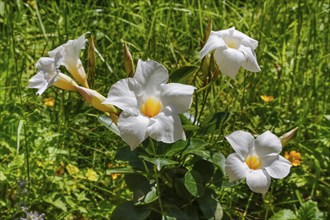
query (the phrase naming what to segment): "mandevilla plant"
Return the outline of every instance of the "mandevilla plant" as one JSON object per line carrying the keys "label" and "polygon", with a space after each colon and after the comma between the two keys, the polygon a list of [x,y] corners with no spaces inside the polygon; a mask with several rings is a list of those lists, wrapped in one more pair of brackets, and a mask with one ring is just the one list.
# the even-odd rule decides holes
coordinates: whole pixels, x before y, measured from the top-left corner
{"label": "mandevilla plant", "polygon": [[[125,44],[124,65],[128,78],[122,79],[112,85],[106,98],[91,88],[82,63],[79,56],[88,39],[94,53],[94,44],[90,35],[84,34],[75,40],[71,40],[49,52],[49,57],[41,57],[37,63],[38,73],[29,80],[29,87],[38,89],[37,94],[41,95],[50,85],[64,90],[77,92],[93,107],[105,113],[99,117],[100,121],[112,131],[121,137],[128,145],[117,149],[116,159],[128,162],[126,167],[109,168],[106,174],[125,174],[126,185],[133,193],[133,198],[116,207],[112,215],[112,219],[220,219],[224,216],[221,205],[217,200],[217,194],[224,185],[231,187],[245,179],[247,184],[253,192],[267,194],[272,178],[281,179],[289,174],[291,163],[281,155],[282,145],[290,140],[296,129],[279,139],[274,133],[266,131],[255,139],[252,134],[244,131],[235,131],[225,137],[235,152],[226,158],[220,151],[211,150],[208,135],[217,132],[222,132],[221,127],[231,115],[227,112],[218,112],[209,119],[203,115],[206,102],[197,101],[199,96],[205,100],[219,73],[234,79],[239,71],[240,67],[252,72],[260,71],[255,52],[258,42],[234,28],[213,32],[211,21],[206,30],[200,54],[202,59],[200,68],[191,66],[182,68],[169,75],[168,71],[162,64],[152,60],[143,61],[139,59],[135,68],[132,56]],[[73,79],[59,70],[60,66],[64,66],[71,75]],[[94,65],[93,59],[88,65]],[[90,54],[89,59],[96,57]],[[197,98],[193,102],[193,95]]]}

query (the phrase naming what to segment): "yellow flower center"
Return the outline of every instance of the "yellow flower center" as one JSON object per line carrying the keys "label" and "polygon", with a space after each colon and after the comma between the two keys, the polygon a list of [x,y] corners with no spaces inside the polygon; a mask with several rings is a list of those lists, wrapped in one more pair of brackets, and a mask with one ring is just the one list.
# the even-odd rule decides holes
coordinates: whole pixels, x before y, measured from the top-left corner
{"label": "yellow flower center", "polygon": [[258,156],[256,155],[251,155],[247,157],[245,161],[249,168],[255,170],[260,168],[261,166],[261,162]]}
{"label": "yellow flower center", "polygon": [[155,115],[159,114],[162,108],[162,106],[161,102],[157,99],[150,97],[141,105],[140,110],[144,115],[151,118],[157,116]]}
{"label": "yellow flower center", "polygon": [[227,46],[230,48],[236,49],[236,44],[233,42],[229,42],[229,44]]}

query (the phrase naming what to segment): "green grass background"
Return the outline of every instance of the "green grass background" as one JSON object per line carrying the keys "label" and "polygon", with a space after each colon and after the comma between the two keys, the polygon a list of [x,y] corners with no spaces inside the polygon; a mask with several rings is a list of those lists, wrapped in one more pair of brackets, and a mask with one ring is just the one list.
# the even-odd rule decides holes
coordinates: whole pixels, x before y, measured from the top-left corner
{"label": "green grass background", "polygon": [[[229,110],[233,115],[221,131],[210,138],[214,142],[213,150],[219,149],[226,155],[232,151],[224,140],[224,136],[236,130],[241,129],[260,134],[268,129],[279,135],[297,126],[299,131],[284,151],[297,150],[303,155],[302,166],[292,168],[290,176],[283,180],[273,180],[271,188],[271,196],[263,198],[258,194],[253,195],[246,219],[263,219],[284,208],[297,210],[306,199],[316,201],[320,210],[326,212],[330,209],[330,181],[329,177],[330,119],[330,55],[329,36],[330,0],[264,1],[205,1],[201,0],[165,1],[119,1],[94,0],[80,1],[42,1],[0,0],[0,196],[0,219],[11,219],[24,216],[22,206],[43,213],[50,219],[107,219],[116,205],[131,196],[120,177],[115,180],[104,174],[109,164],[116,166],[126,166],[113,158],[116,150],[126,144],[97,122],[97,118],[101,113],[91,108],[75,93],[50,88],[40,97],[35,95],[36,90],[27,88],[28,81],[36,72],[35,63],[50,50],[89,31],[95,36],[95,44],[102,57],[97,57],[95,81],[93,87],[105,96],[113,83],[126,76],[123,65],[123,42],[128,45],[136,62],[140,59],[151,59],[162,63],[171,72],[185,65],[199,65],[200,40],[211,17],[213,21],[213,30],[226,29],[233,26],[260,42],[256,52],[261,72],[251,73],[241,70],[236,81],[220,76],[215,83],[206,102],[205,116],[220,111]],[[219,190],[218,199],[224,208],[226,219],[239,219],[245,210],[250,193],[246,185],[242,184],[233,188]],[[101,178],[96,182],[69,175],[65,167],[68,163],[79,167],[81,177],[88,168],[96,170]],[[43,104],[43,98],[55,98],[55,107],[48,107]],[[260,99],[260,95],[271,95],[276,99],[266,104]],[[81,58],[87,70],[87,50],[83,50]],[[62,170],[64,174],[54,175]]]}

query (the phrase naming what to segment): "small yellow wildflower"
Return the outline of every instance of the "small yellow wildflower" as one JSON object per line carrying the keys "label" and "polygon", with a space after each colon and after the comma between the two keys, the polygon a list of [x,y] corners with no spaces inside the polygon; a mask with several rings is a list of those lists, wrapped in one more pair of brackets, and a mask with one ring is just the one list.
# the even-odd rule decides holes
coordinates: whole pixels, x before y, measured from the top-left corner
{"label": "small yellow wildflower", "polygon": [[274,97],[273,96],[261,95],[260,97],[263,101],[267,103],[273,101],[274,99]]}
{"label": "small yellow wildflower", "polygon": [[48,107],[53,107],[55,103],[55,99],[51,97],[49,98],[47,98],[43,99],[44,105]]}
{"label": "small yellow wildflower", "polygon": [[98,176],[97,172],[92,169],[88,168],[86,174],[85,172],[85,177],[90,181],[97,181],[98,177]]}
{"label": "small yellow wildflower", "polygon": [[69,163],[66,167],[67,170],[70,176],[72,176],[79,173],[79,168],[77,166],[70,164]]}
{"label": "small yellow wildflower", "polygon": [[[110,173],[112,174],[108,174],[111,176],[113,180],[115,180],[122,174],[116,173]],[[108,168],[113,168],[113,164],[111,163],[109,163],[107,164]]]}
{"label": "small yellow wildflower", "polygon": [[115,180],[119,177],[117,176],[120,176],[120,174],[114,173],[112,174],[111,175],[112,179]]}
{"label": "small yellow wildflower", "polygon": [[297,153],[294,149],[294,151],[290,151],[290,153],[286,152],[285,153],[285,158],[291,162],[293,166],[299,166],[301,162],[301,155],[298,151]]}

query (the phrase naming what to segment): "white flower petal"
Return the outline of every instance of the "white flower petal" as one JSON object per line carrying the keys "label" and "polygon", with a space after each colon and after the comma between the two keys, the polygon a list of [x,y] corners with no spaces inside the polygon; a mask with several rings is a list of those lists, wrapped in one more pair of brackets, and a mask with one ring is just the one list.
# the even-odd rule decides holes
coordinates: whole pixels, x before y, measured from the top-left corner
{"label": "white flower petal", "polygon": [[177,114],[173,114],[169,109],[165,109],[153,118],[150,118],[151,122],[150,126],[148,127],[147,132],[150,136],[152,138],[158,141],[161,141],[165,143],[173,143],[178,140],[183,139],[181,140],[185,140],[186,138],[179,116]]}
{"label": "white flower petal", "polygon": [[133,150],[142,142],[146,139],[147,135],[146,130],[147,132],[147,127],[149,123],[149,119],[141,115],[134,116],[124,111],[120,115],[118,122],[118,126],[120,133],[120,135],[125,142],[130,146],[131,150]]}
{"label": "white flower petal", "polygon": [[245,178],[250,169],[249,168],[245,162],[243,161],[242,160],[240,155],[236,153],[232,153],[234,154],[230,154],[226,159],[225,164],[225,168],[226,172],[229,177],[229,180],[230,182]]}
{"label": "white flower petal", "polygon": [[177,113],[183,113],[189,110],[190,106],[192,102],[192,95],[194,91],[195,87],[189,85],[185,85],[177,83],[170,83],[168,84],[164,84],[160,87],[161,93],[161,99],[162,103],[164,106],[168,106],[170,107],[172,112]]}
{"label": "white flower petal", "polygon": [[243,33],[239,31],[234,29],[233,33],[232,31],[232,36],[236,39],[238,39],[241,43],[241,44],[251,48],[253,50],[255,50],[256,49],[258,45],[258,41],[257,41]]}
{"label": "white flower petal", "polygon": [[49,56],[55,58],[57,54],[61,54],[62,58],[59,61],[60,64],[65,66],[70,73],[74,78],[77,81],[86,87],[88,87],[87,81],[87,77],[83,66],[81,61],[79,58],[81,49],[83,49],[86,43],[85,34],[84,34],[79,37],[79,38],[74,40],[70,40],[66,43],[58,47],[53,50],[48,52]]}
{"label": "white flower petal", "polygon": [[200,52],[200,58],[202,59],[205,55],[213,50],[214,50],[221,47],[224,49],[226,48],[226,45],[223,39],[219,36],[219,32],[217,32],[211,31],[211,32],[208,39],[206,43]]}
{"label": "white flower petal", "polygon": [[104,104],[111,104],[116,106],[124,111],[126,111],[129,109],[134,108],[138,108],[138,103],[137,98],[136,96],[139,91],[139,88],[137,83],[134,79],[130,78],[126,78],[119,81],[114,84],[111,88],[106,99],[103,103]]}
{"label": "white flower petal", "polygon": [[169,77],[167,69],[164,66],[157,62],[152,60],[148,61],[146,61],[138,60],[136,71],[134,77],[134,78],[141,86],[145,90],[146,94],[153,94],[157,91],[159,86],[162,84],[167,82]]}
{"label": "white flower petal", "polygon": [[37,74],[32,77],[29,81],[28,86],[28,88],[38,88],[37,95],[41,95],[50,85],[49,84],[45,79],[45,74],[42,72],[38,72]]}
{"label": "white flower petal", "polygon": [[241,45],[239,49],[241,51],[242,51],[245,57],[245,61],[243,62],[242,67],[249,71],[254,72],[259,72],[260,70],[260,68],[257,62],[256,56],[254,52],[251,49],[251,48]]}
{"label": "white flower petal", "polygon": [[237,131],[236,131],[225,137],[230,144],[236,153],[242,157],[242,161],[243,160],[248,156],[249,150],[252,146],[254,141],[254,137],[248,132],[247,132],[239,130]]}
{"label": "white flower petal", "polygon": [[267,172],[265,170],[259,169],[257,170],[251,170],[246,176],[246,180],[247,184],[252,191],[259,193],[265,194],[268,190],[270,185],[271,179]]}
{"label": "white flower petal", "polygon": [[278,179],[281,179],[285,177],[289,174],[291,166],[292,166],[290,162],[286,159],[283,157],[279,155],[277,155],[277,159],[275,160],[266,167],[265,168],[265,169],[271,177]]}
{"label": "white flower petal", "polygon": [[57,53],[61,53],[64,47],[64,45],[61,45],[56,48],[48,52],[49,57],[54,58],[55,58],[55,57]]}
{"label": "white flower petal", "polygon": [[37,63],[38,73],[32,77],[29,81],[28,88],[36,88],[38,89],[37,94],[40,95],[48,88],[53,84],[55,80],[59,73],[59,72],[55,66],[54,59],[52,58],[47,57],[43,57],[39,59]]}
{"label": "white flower petal", "polygon": [[217,64],[220,70],[223,74],[232,78],[234,80],[245,58],[243,53],[235,49],[229,48],[224,50],[219,48],[215,50],[215,52],[214,56]]}
{"label": "white flower petal", "polygon": [[278,154],[280,153],[282,149],[282,145],[281,142],[278,137],[269,131],[267,131],[257,137],[254,143],[257,154],[262,157],[263,156],[269,154]]}

